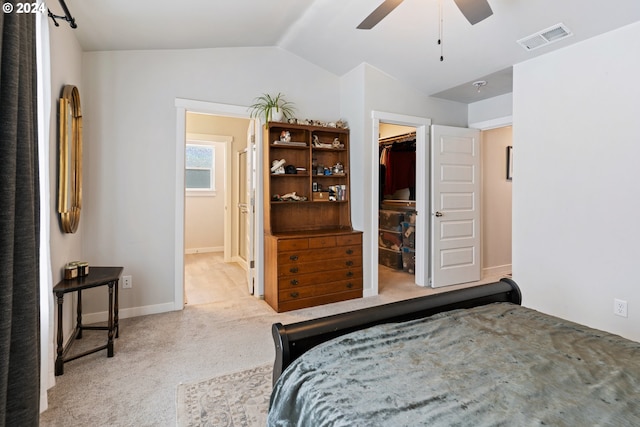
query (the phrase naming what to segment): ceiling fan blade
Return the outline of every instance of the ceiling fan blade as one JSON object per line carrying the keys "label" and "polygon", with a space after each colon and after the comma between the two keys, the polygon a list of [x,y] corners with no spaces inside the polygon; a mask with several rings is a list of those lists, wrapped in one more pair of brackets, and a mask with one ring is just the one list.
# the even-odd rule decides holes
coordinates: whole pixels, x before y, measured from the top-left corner
{"label": "ceiling fan blade", "polygon": [[456,4],[460,10],[469,22],[473,25],[487,18],[493,14],[493,12],[487,0],[454,0]]}
{"label": "ceiling fan blade", "polygon": [[357,29],[371,29],[376,25],[400,4],[404,0],[386,0],[379,6],[357,26]]}

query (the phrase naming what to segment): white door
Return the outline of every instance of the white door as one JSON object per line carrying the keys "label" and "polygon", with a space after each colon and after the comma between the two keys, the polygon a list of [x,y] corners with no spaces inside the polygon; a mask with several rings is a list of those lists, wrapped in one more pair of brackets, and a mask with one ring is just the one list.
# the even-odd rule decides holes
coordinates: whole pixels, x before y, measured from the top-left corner
{"label": "white door", "polygon": [[249,201],[247,187],[247,168],[249,148],[245,148],[237,153],[238,187],[238,231],[237,235],[238,255],[243,266],[246,270],[248,267],[248,247],[249,239],[247,238],[248,230],[248,221],[247,216],[249,212]]}
{"label": "white door", "polygon": [[431,222],[431,254],[430,283],[434,288],[480,280],[481,275],[480,256],[480,175],[479,130],[435,125],[431,127]]}
{"label": "white door", "polygon": [[256,144],[255,142],[256,128],[260,124],[255,120],[251,120],[249,124],[247,135],[246,164],[245,193],[244,201],[246,204],[245,225],[246,241],[247,283],[250,294],[254,294],[255,288],[255,241],[254,237],[255,233],[255,198],[256,176]]}

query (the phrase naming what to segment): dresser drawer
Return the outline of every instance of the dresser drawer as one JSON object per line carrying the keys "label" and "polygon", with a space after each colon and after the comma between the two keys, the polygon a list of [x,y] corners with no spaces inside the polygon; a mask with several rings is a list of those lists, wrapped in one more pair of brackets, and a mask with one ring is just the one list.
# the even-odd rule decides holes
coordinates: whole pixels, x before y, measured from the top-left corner
{"label": "dresser drawer", "polygon": [[358,245],[362,244],[362,235],[359,233],[353,233],[355,234],[340,235],[336,236],[336,242],[337,246]]}
{"label": "dresser drawer", "polygon": [[279,290],[279,301],[289,301],[298,299],[311,298],[324,295],[357,290],[362,290],[362,278],[350,280],[345,280],[317,285],[302,287],[295,289]]}
{"label": "dresser drawer", "polygon": [[348,257],[361,257],[362,251],[361,246],[341,246],[343,247],[327,248],[323,248],[311,250],[305,250],[285,252],[279,253],[277,260],[278,265],[289,263],[300,263],[320,260],[341,258]]}
{"label": "dresser drawer", "polygon": [[323,236],[321,237],[314,237],[308,239],[308,247],[311,249],[323,248],[328,247],[336,247],[336,236]]}
{"label": "dresser drawer", "polygon": [[301,238],[299,239],[288,239],[278,240],[277,244],[278,252],[285,251],[297,250],[306,249],[309,247],[309,239],[305,238]]}
{"label": "dresser drawer", "polygon": [[333,259],[301,263],[289,263],[278,266],[278,278],[285,276],[292,276],[317,272],[337,270],[360,267],[362,266],[362,261],[361,257],[351,257],[349,258]]}
{"label": "dresser drawer", "polygon": [[280,290],[293,288],[297,288],[342,280],[357,279],[362,277],[362,267],[357,267],[352,269],[333,270],[314,272],[316,273],[299,274],[279,277],[278,284]]}

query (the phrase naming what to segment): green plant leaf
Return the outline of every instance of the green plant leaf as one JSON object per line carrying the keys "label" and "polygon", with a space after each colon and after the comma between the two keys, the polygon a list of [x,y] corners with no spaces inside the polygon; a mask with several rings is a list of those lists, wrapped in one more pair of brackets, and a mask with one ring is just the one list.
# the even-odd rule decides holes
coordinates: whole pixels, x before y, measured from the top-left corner
{"label": "green plant leaf", "polygon": [[264,118],[266,127],[272,118],[272,110],[281,111],[283,115],[283,117],[287,119],[294,116],[295,108],[293,103],[284,99],[284,95],[280,92],[274,96],[268,94],[264,94],[254,99],[255,102],[249,107],[251,117],[254,118],[260,117]]}

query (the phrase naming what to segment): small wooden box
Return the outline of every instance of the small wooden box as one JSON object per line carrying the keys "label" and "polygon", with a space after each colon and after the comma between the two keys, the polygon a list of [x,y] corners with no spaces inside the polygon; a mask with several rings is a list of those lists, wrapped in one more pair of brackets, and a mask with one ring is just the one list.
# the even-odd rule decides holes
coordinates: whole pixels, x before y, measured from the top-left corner
{"label": "small wooden box", "polygon": [[313,192],[312,195],[312,200],[315,201],[329,201],[329,192]]}

